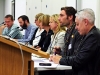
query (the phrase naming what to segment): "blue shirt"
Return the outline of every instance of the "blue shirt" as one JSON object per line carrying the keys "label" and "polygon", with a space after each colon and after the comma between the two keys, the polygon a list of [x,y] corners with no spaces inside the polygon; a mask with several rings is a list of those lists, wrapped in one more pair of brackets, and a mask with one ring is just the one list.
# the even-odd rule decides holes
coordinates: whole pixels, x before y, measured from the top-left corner
{"label": "blue shirt", "polygon": [[16,39],[21,39],[22,37],[22,35],[19,29],[17,28],[19,27],[15,24],[14,24],[10,27],[12,28],[5,27],[2,33],[2,35],[10,37]]}
{"label": "blue shirt", "polygon": [[29,42],[31,39],[33,35],[35,30],[37,27],[31,24],[26,28],[28,29],[25,29],[25,36],[24,34],[23,39],[18,39],[18,42]]}

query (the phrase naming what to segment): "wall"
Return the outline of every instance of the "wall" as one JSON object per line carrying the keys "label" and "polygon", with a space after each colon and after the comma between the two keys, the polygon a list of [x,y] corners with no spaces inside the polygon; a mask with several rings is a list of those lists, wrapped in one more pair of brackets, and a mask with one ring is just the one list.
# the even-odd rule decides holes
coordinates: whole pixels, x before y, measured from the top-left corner
{"label": "wall", "polygon": [[[91,3],[90,0],[14,0],[16,1],[15,10],[15,22],[18,23],[17,19],[20,15],[27,14],[29,16],[31,23],[35,24],[34,23],[34,18],[36,14],[40,12],[47,13],[47,14],[49,13],[50,15],[58,12],[59,14],[60,8],[63,6],[67,6],[65,5],[69,6],[72,6],[76,8],[78,10],[85,8],[92,8],[94,11],[96,15],[96,18],[95,25],[100,28],[100,23],[99,19],[100,19],[99,15],[100,9],[99,10],[100,5],[100,1],[98,0],[91,0]],[[6,11],[5,12],[4,15],[12,13],[11,12],[11,0],[5,0],[5,5],[4,3],[5,10],[2,11]],[[1,5],[2,2],[0,2],[0,6],[1,10],[2,9],[4,8],[1,8],[3,5]],[[1,15],[3,18],[3,14]],[[3,20],[2,17],[1,20]],[[2,13],[4,12],[0,12]]]}
{"label": "wall", "polygon": [[15,0],[15,23],[19,25],[18,20],[17,20],[19,16],[24,15],[26,15],[26,0]]}
{"label": "wall", "polygon": [[[81,7],[82,9],[86,8],[90,8],[94,11],[96,19],[95,21],[95,25],[99,28],[100,28],[100,22],[98,16],[100,12],[99,13],[100,10],[98,6],[99,4],[100,6],[100,1],[98,0],[91,0],[91,3],[90,0],[81,0],[82,2],[81,3]],[[98,12],[98,10],[99,10],[99,11]]]}
{"label": "wall", "polygon": [[13,0],[5,0],[5,15],[10,14],[11,14],[11,1]]}
{"label": "wall", "polygon": [[100,30],[100,7],[99,9],[100,5],[100,0],[97,0],[97,1],[96,5],[97,3],[96,10],[96,25]]}
{"label": "wall", "polygon": [[5,4],[5,0],[0,0],[0,25],[4,20],[4,15],[5,9],[4,11]]}
{"label": "wall", "polygon": [[76,0],[66,0],[66,5],[69,6],[74,6],[72,7],[76,8]]}
{"label": "wall", "polygon": [[45,14],[47,14],[51,15],[56,13],[57,14],[58,13],[59,15],[60,9],[61,7],[66,6],[66,0],[27,0],[26,13],[30,19],[30,21],[33,25],[34,23],[36,13],[37,14],[41,12]]}
{"label": "wall", "polygon": [[26,8],[26,13],[29,18],[31,23],[35,25],[34,21],[34,17],[36,14],[41,12],[41,0],[26,0],[27,3]]}
{"label": "wall", "polygon": [[[41,12],[47,14],[51,15],[57,13],[59,14],[60,10],[60,8],[67,5],[70,6],[74,6],[75,7],[76,6],[75,3],[76,0],[71,0],[73,1],[67,0],[15,0],[15,23],[19,24],[17,20],[17,18],[21,15],[22,15],[26,14],[29,18],[32,24],[34,24],[34,19],[36,18],[34,18],[36,14]],[[7,14],[11,14],[11,1],[13,0],[5,0],[5,7],[8,7],[6,8],[5,9],[5,16]]]}
{"label": "wall", "polygon": [[[18,24],[19,24],[17,20],[17,18],[21,15],[26,15],[26,0],[15,0],[15,23]],[[5,0],[5,15],[10,14],[12,14],[11,10],[12,12],[11,7],[12,9],[11,4],[12,0]]]}

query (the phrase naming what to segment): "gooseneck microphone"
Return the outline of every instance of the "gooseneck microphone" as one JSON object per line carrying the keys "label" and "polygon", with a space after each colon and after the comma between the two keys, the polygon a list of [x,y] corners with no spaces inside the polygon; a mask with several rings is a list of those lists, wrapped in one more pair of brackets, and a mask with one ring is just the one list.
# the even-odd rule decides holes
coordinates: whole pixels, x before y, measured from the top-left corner
{"label": "gooseneck microphone", "polygon": [[3,23],[5,25],[5,22],[2,22],[1,24],[0,22],[0,27]]}
{"label": "gooseneck microphone", "polygon": [[23,28],[17,27],[20,31],[23,31]]}
{"label": "gooseneck microphone", "polygon": [[0,24],[0,25],[5,23],[3,22],[1,23]]}

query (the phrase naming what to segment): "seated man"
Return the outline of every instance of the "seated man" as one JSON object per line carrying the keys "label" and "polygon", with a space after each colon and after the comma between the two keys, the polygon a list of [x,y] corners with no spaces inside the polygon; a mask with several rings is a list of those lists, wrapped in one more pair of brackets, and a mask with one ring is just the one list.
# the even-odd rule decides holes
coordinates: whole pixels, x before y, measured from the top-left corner
{"label": "seated man", "polygon": [[[73,74],[74,75],[100,75],[100,64],[99,66],[100,60],[100,54],[98,54],[100,51],[100,31],[96,27],[94,23],[95,21],[95,15],[92,9],[86,8],[88,9],[84,9],[77,13],[76,16],[75,23],[76,21],[76,28],[77,30],[83,37],[80,42],[80,43],[77,48],[78,49],[74,50],[73,54],[69,55],[70,56],[65,56],[53,55],[51,58],[51,59],[53,62],[58,64],[72,66]],[[97,59],[98,57],[99,59],[99,60]]]}
{"label": "seated man", "polygon": [[21,39],[22,37],[22,35],[19,29],[18,30],[18,26],[14,24],[13,16],[11,15],[6,15],[4,20],[5,20],[6,27],[4,29],[2,33],[2,35],[10,37],[16,39]]}
{"label": "seated man", "polygon": [[29,18],[25,15],[23,15],[19,17],[18,20],[20,24],[20,25],[24,30],[25,28],[25,34],[22,39],[17,39],[19,43],[20,42],[25,42],[23,43],[28,42],[31,40],[31,39],[33,35],[35,30],[37,27],[31,24],[30,25]]}

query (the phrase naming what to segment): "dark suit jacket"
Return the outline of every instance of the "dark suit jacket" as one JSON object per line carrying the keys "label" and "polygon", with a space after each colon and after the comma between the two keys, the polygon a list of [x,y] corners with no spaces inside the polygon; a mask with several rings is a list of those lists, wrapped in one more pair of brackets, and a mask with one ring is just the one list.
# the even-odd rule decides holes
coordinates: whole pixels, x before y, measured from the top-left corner
{"label": "dark suit jacket", "polygon": [[80,36],[80,35],[75,28],[75,24],[73,24],[66,32],[64,40],[65,42],[64,50],[61,50],[64,52],[60,53],[64,56],[69,56],[74,54],[74,50],[76,50],[81,40],[82,36]]}
{"label": "dark suit jacket", "polygon": [[[100,64],[99,67],[96,68],[95,65],[96,67],[98,62],[97,61],[96,63],[97,59],[98,53],[100,49],[100,31],[94,26],[87,35],[84,36],[82,40],[78,46],[76,52],[74,49],[74,54],[69,56],[63,57],[61,59],[59,63],[63,65],[67,65],[72,66],[73,70],[73,75],[98,75],[100,74],[95,74],[96,69],[97,71],[97,73],[100,68]],[[100,54],[99,57],[98,58],[100,58]]]}

